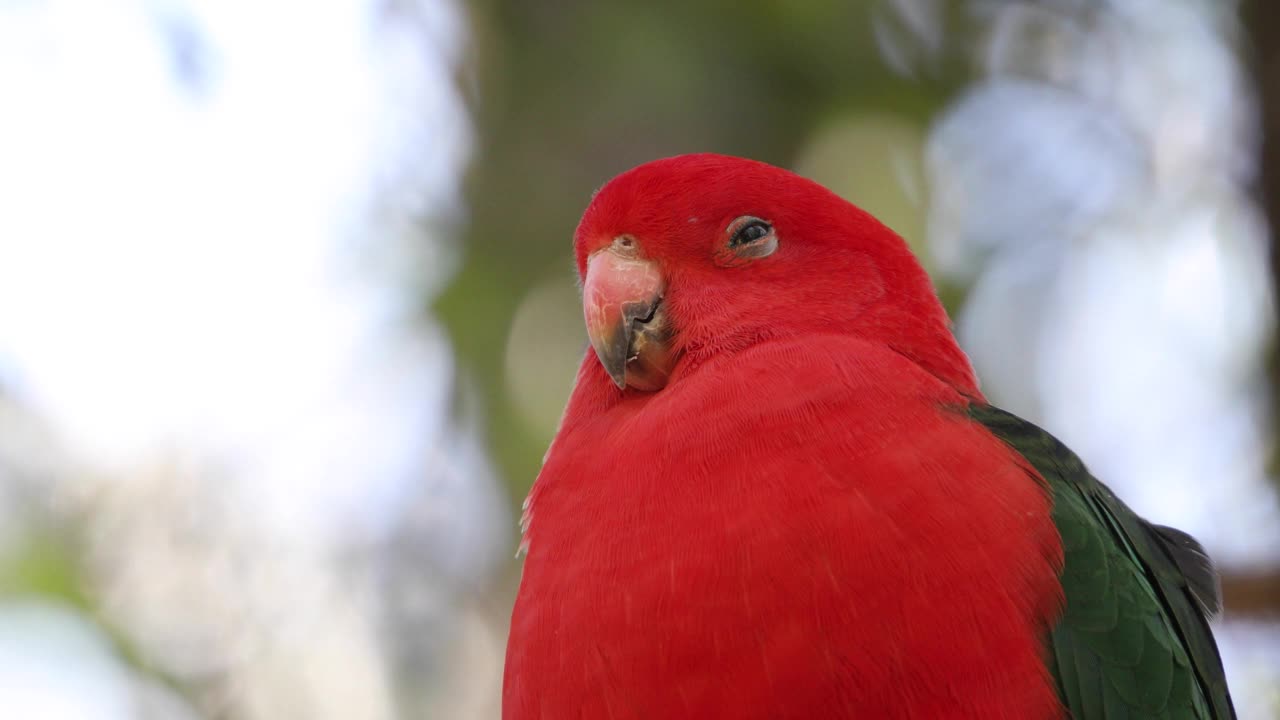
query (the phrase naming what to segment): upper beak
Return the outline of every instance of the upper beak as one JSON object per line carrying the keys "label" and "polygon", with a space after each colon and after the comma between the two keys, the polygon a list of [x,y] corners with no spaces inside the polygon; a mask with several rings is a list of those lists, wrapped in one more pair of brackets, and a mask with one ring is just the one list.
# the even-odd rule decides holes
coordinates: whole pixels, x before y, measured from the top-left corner
{"label": "upper beak", "polygon": [[662,304],[665,283],[657,264],[650,260],[628,257],[610,248],[594,253],[588,260],[583,292],[585,322],[592,346],[603,367],[618,387],[651,391],[665,387],[671,364],[670,337]]}

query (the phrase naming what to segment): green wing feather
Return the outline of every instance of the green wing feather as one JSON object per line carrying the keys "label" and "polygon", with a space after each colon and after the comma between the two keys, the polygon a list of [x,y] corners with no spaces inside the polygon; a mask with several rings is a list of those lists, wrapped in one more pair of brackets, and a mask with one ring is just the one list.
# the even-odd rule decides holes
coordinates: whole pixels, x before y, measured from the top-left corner
{"label": "green wing feather", "polygon": [[1066,600],[1064,612],[1050,639],[1049,664],[1063,702],[1074,720],[1157,719],[1219,720],[1236,717],[1227,688],[1221,660],[1207,620],[1221,608],[1216,576],[1203,548],[1187,533],[1145,522],[1090,473],[1076,455],[1041,428],[995,407],[972,405],[969,414],[1027,460],[1049,485],[1053,500],[1052,518],[1062,538],[1065,560],[1061,578]]}

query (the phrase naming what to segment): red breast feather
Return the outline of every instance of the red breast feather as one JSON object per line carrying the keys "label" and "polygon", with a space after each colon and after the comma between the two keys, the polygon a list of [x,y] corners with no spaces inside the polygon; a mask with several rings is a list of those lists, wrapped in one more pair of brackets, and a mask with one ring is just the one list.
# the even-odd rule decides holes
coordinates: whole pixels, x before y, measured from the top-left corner
{"label": "red breast feather", "polygon": [[848,335],[810,335],[765,342],[733,355],[711,357],[660,393],[606,396],[609,380],[588,353],[572,406],[531,497],[527,558],[511,629],[504,689],[504,718],[1055,718],[1062,714],[1043,661],[1043,642],[1061,604],[1059,539],[1049,518],[1049,498],[1001,443],[962,415],[966,397],[897,351]]}

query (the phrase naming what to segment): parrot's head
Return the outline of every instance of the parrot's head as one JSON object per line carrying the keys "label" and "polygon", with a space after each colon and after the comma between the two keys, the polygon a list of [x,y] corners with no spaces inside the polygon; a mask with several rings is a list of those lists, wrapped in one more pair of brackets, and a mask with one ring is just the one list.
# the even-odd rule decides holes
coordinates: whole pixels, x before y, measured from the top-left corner
{"label": "parrot's head", "polygon": [[716,355],[736,352],[772,338],[811,334],[818,343],[825,334],[853,334],[888,346],[968,395],[979,395],[968,361],[955,343],[946,316],[928,278],[903,240],[871,216],[814,182],[765,163],[713,154],[694,154],[653,161],[616,176],[595,195],[574,236],[588,334],[600,365],[620,390],[657,391]]}

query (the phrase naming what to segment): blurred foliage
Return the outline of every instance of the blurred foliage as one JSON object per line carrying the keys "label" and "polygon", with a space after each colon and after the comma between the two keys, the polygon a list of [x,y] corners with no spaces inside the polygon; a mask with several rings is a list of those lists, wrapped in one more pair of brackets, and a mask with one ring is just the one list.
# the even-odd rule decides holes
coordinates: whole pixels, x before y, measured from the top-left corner
{"label": "blurred foliage", "polygon": [[[512,320],[521,301],[540,282],[572,287],[571,235],[591,193],[613,175],[648,160],[687,152],[708,151],[742,155],[794,168],[801,143],[823,127],[848,116],[889,116],[923,133],[928,121],[966,78],[965,64],[936,52],[914,78],[895,73],[885,64],[873,30],[878,25],[892,31],[894,17],[877,1],[651,3],[634,1],[605,4],[565,0],[550,3],[478,2],[471,5],[477,37],[476,62],[483,99],[474,109],[481,147],[467,184],[470,222],[463,236],[464,257],[459,271],[433,308],[450,332],[466,380],[474,381],[483,399],[493,453],[517,503],[534,480],[553,428],[534,427],[514,409],[503,361]],[[567,384],[577,366],[566,366],[551,381]],[[924,227],[918,218],[906,225]]]}
{"label": "blurred foliage", "polygon": [[0,597],[30,595],[37,595],[69,604],[81,609],[90,608],[88,593],[82,584],[77,558],[77,552],[66,532],[41,531],[32,529],[23,535],[20,542],[0,563]]}
{"label": "blurred foliage", "polygon": [[89,583],[84,558],[83,539],[79,528],[74,526],[59,526],[42,520],[24,527],[19,541],[7,549],[0,561],[0,601],[7,603],[31,601],[70,611],[90,622],[101,631],[116,659],[134,672],[138,678],[144,678],[190,701],[195,701],[194,692],[158,664],[147,659],[127,632],[105,616],[99,589]]}

